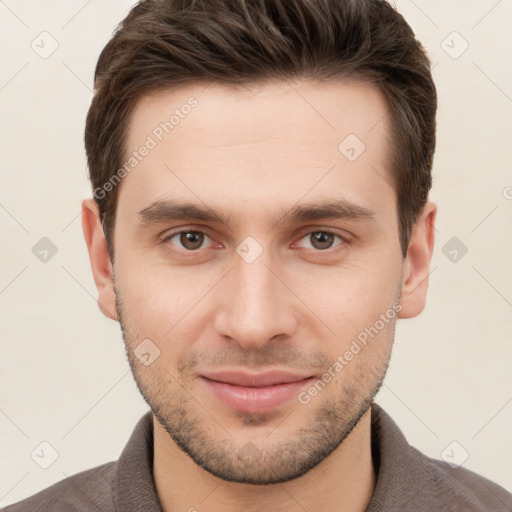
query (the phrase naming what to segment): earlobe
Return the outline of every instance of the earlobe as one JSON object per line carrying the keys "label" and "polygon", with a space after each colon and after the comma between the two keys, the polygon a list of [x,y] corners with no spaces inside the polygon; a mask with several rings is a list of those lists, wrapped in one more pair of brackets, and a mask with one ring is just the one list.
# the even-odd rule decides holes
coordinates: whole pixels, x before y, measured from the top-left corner
{"label": "earlobe", "polygon": [[91,267],[94,279],[98,292],[98,306],[105,316],[114,320],[118,320],[113,278],[113,270],[107,245],[99,215],[99,211],[96,202],[92,199],[87,199],[82,202],[82,225],[84,237],[88,250]]}
{"label": "earlobe", "polygon": [[434,203],[428,202],[423,209],[419,218],[412,230],[407,254],[403,264],[401,298],[402,309],[399,314],[399,318],[411,318],[420,314],[425,307],[431,258],[432,258],[435,235],[435,222],[437,207]]}

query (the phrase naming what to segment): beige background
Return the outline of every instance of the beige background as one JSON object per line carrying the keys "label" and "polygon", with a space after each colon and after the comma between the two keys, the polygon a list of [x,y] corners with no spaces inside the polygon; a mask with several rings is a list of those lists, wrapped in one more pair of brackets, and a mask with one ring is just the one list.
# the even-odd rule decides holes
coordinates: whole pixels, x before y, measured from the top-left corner
{"label": "beige background", "polygon": [[[99,53],[133,1],[59,0],[49,1],[7,0],[0,2],[0,52],[1,171],[0,208],[1,240],[0,291],[0,505],[10,504],[76,472],[117,458],[139,417],[147,410],[129,371],[118,325],[102,316],[95,303],[96,293],[82,236],[79,216],[81,199],[90,195],[83,144],[84,119],[91,99],[93,70]],[[484,475],[512,491],[512,281],[511,260],[512,238],[512,37],[512,0],[401,0],[396,4],[430,52],[440,99],[438,140],[432,197],[439,205],[437,236],[427,308],[418,319],[399,321],[395,349],[386,383],[377,400],[399,424],[411,444],[438,459],[448,445],[457,440],[454,456],[469,452],[464,466]],[[45,471],[32,460],[31,453],[45,440],[58,451],[58,459]],[[31,249],[42,237],[48,237],[59,250],[46,264],[36,258]],[[442,250],[454,236],[468,247],[468,252],[454,264]],[[32,41],[51,49],[49,36],[37,36],[46,30],[60,45],[51,56],[44,60],[31,47]],[[466,40],[470,46],[459,57]]]}

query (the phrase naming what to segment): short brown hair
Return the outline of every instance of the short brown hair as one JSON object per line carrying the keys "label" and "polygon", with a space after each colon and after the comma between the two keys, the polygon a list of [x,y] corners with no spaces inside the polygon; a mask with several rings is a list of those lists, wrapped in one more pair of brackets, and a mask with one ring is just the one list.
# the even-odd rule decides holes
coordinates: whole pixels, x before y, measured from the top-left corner
{"label": "short brown hair", "polygon": [[403,17],[386,0],[142,0],[132,8],[101,53],[95,71],[95,93],[86,120],[85,145],[91,181],[110,251],[113,257],[113,236],[118,187],[109,187],[108,194],[103,187],[123,165],[128,123],[136,102],[147,93],[185,83],[212,82],[228,85],[244,85],[269,80],[307,79],[320,81],[353,78],[374,83],[387,97],[392,134],[390,167],[398,200],[399,237],[403,255],[407,252],[411,230],[427,201],[432,182],[431,172],[435,147],[437,97],[429,60],[424,49]]}

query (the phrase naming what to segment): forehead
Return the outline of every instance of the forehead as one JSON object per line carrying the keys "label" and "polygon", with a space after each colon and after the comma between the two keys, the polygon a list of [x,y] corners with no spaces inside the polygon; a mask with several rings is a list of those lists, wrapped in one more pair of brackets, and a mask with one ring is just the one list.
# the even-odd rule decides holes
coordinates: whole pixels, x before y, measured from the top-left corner
{"label": "forehead", "polygon": [[389,142],[388,107],[383,94],[375,86],[359,82],[342,81],[327,83],[296,81],[253,84],[249,87],[229,87],[217,84],[194,84],[146,95],[136,104],[129,121],[126,161],[133,155],[119,195],[119,207],[129,205],[137,212],[156,199],[177,196],[181,199],[207,201],[209,206],[235,207],[249,212],[257,207],[280,208],[294,204],[307,194],[309,201],[317,196],[339,195],[365,206],[374,206],[395,201],[388,165]]}

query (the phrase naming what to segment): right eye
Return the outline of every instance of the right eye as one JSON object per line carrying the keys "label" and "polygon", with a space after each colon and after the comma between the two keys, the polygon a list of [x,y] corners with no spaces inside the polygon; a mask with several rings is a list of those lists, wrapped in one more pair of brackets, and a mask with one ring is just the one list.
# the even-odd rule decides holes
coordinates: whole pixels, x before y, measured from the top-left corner
{"label": "right eye", "polygon": [[185,230],[187,231],[182,231],[168,235],[163,240],[164,243],[170,243],[179,248],[188,251],[195,251],[202,248],[203,244],[208,240],[212,241],[210,237],[201,231],[191,230]]}

